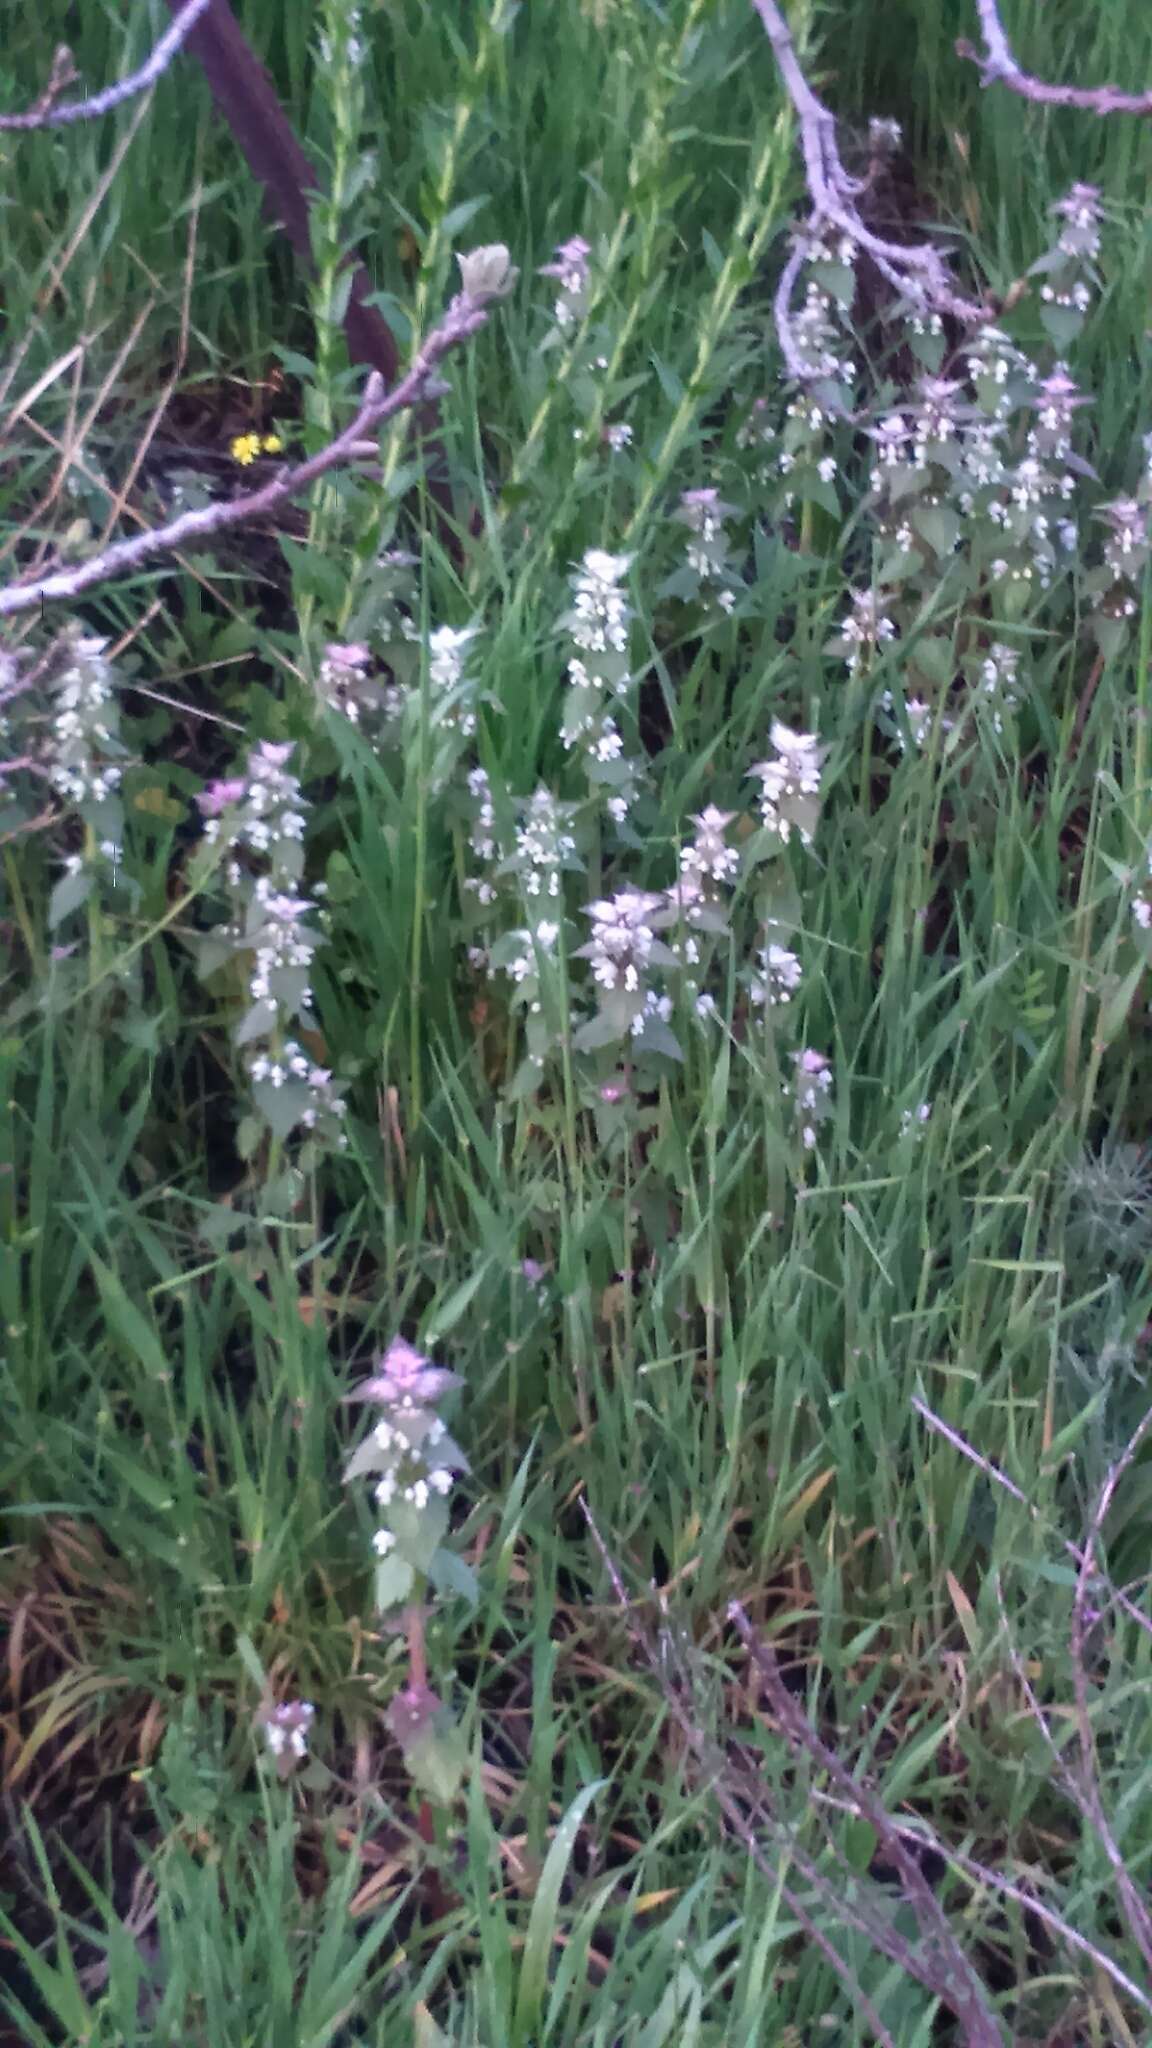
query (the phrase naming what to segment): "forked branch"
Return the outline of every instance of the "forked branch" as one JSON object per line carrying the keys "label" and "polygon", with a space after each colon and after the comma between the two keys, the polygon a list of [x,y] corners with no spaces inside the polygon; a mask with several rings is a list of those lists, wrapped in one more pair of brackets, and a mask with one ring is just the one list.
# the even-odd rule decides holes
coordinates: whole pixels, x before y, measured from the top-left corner
{"label": "forked branch", "polygon": [[57,105],[58,95],[78,79],[70,51],[63,45],[56,51],[49,83],[37,104],[21,113],[0,113],[0,130],[25,132],[62,127],[98,118],[150,88],[164,73],[212,0],[186,0],[186,5],[157,42],[147,59],[136,71],[95,94]]}
{"label": "forked branch", "polygon": [[977,65],[984,87],[1000,82],[1025,99],[1038,104],[1070,108],[1105,116],[1118,113],[1139,116],[1152,115],[1152,90],[1133,94],[1110,84],[1098,87],[1053,84],[1025,71],[1017,61],[1000,18],[997,0],[975,0],[983,47],[978,48],[963,37],[956,42],[957,55]]}

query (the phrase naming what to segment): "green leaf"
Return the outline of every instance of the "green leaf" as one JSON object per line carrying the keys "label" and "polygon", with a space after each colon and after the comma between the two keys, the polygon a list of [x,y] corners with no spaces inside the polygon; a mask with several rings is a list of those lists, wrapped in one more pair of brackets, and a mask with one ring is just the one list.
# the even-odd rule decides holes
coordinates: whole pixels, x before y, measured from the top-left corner
{"label": "green leaf", "polygon": [[441,235],[448,240],[453,240],[489,202],[488,195],[479,195],[455,205],[445,213],[440,223]]}
{"label": "green leaf", "polygon": [[47,914],[48,930],[53,931],[69,916],[84,905],[91,893],[94,885],[94,876],[90,870],[82,868],[64,875],[55,883],[50,895]]}
{"label": "green leaf", "polygon": [[1105,1044],[1109,1044],[1119,1033],[1127,1022],[1133,1001],[1146,973],[1146,965],[1141,957],[1115,988],[1102,1006],[1097,1037]]}
{"label": "green leaf", "polygon": [[457,1795],[467,1766],[467,1752],[462,1733],[449,1709],[442,1708],[431,1723],[405,1745],[403,1750],[405,1765],[415,1784],[438,1804],[450,1805]]}
{"label": "green leaf", "polygon": [[378,1611],[383,1613],[407,1600],[411,1592],[415,1579],[415,1574],[411,1566],[399,1554],[394,1553],[377,1563],[375,1574],[375,1604]]}
{"label": "green leaf", "polygon": [[428,1567],[428,1578],[437,1592],[447,1595],[455,1595],[465,1600],[474,1614],[479,1604],[479,1583],[473,1568],[456,1553],[442,1546],[434,1554]]}
{"label": "green leaf", "polygon": [[525,2048],[540,2026],[561,1894],[583,1819],[596,1794],[609,1782],[605,1779],[596,1779],[578,1793],[559,1824],[545,1861],[531,1911],[524,1947],[512,2032],[513,2048]]}

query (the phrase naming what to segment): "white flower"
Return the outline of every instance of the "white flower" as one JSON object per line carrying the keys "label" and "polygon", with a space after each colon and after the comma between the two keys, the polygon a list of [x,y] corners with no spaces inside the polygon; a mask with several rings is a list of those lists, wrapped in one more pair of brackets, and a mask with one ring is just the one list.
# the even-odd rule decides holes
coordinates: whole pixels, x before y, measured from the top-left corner
{"label": "white flower", "polygon": [[799,985],[802,977],[801,961],[794,952],[773,942],[758,952],[762,978],[752,981],[751,988],[753,1001],[768,1007],[788,1004]]}
{"label": "white flower", "polygon": [[429,637],[429,681],[439,689],[453,689],[461,681],[466,650],[479,631],[475,625],[458,629],[446,625],[434,630]]}
{"label": "white flower", "polygon": [[725,833],[735,814],[722,812],[716,806],[708,806],[699,814],[694,814],[692,821],[697,828],[694,842],[680,851],[680,866],[685,875],[700,881],[729,882],[739,869],[739,852],[725,843]]}
{"label": "white flower", "polygon": [[600,900],[588,906],[588,914],[593,920],[592,938],[587,951],[592,961],[593,978],[609,991],[621,985],[627,992],[637,992],[640,972],[647,966],[655,939],[651,919],[665,906],[662,896],[626,888],[609,899]]}
{"label": "white flower", "polygon": [[621,452],[632,444],[633,436],[633,427],[626,422],[618,422],[607,426],[604,431],[605,441],[613,453]]}
{"label": "white flower", "polygon": [[467,253],[459,253],[457,257],[463,292],[473,299],[481,303],[507,296],[515,285],[519,272],[512,264],[507,247],[500,244],[484,246]]}
{"label": "white flower", "polygon": [[626,595],[617,587],[631,565],[632,555],[615,555],[592,548],[584,555],[581,567],[574,581],[574,614],[572,637],[578,646],[590,652],[626,651],[630,610]]}
{"label": "white flower", "polygon": [[880,644],[894,638],[896,629],[893,621],[881,611],[877,594],[870,590],[851,593],[852,613],[840,626],[840,637],[851,644],[846,664],[850,673],[855,672],[865,651],[877,649]]}
{"label": "white flower", "polygon": [[805,803],[819,796],[821,783],[821,749],[816,735],[797,732],[775,720],[770,736],[777,757],[753,765],[749,772],[761,781],[761,814],[764,825],[787,844],[795,825],[803,844],[810,844],[812,835],[804,815]]}
{"label": "white flower", "polygon": [[373,1540],[373,1548],[377,1557],[382,1559],[387,1557],[395,1547],[396,1538],[393,1532],[387,1529],[381,1528],[374,1533]]}
{"label": "white flower", "polygon": [[923,1131],[931,1116],[932,1106],[931,1102],[923,1102],[914,1108],[905,1108],[901,1114],[900,1134],[903,1139],[914,1135],[918,1137],[923,1135]]}

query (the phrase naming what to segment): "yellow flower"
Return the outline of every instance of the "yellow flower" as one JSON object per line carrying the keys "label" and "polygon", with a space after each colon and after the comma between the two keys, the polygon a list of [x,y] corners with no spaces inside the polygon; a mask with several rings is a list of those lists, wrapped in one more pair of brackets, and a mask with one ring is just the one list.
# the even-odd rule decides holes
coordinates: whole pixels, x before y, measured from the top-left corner
{"label": "yellow flower", "polygon": [[270,433],[263,436],[261,443],[262,452],[266,454],[276,454],[282,452],[284,445],[282,438],[277,433]]}
{"label": "yellow flower", "polygon": [[260,452],[260,437],[253,432],[234,437],[230,444],[230,454],[240,466],[250,466],[256,459]]}

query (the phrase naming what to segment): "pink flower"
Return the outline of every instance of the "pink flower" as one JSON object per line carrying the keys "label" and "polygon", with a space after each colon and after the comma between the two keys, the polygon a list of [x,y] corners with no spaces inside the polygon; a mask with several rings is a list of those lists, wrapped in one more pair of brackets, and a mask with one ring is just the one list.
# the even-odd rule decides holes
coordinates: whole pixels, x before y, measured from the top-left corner
{"label": "pink flower", "polygon": [[396,1337],[376,1363],[374,1372],[356,1388],[351,1398],[376,1401],[388,1406],[399,1406],[406,1401],[411,1405],[437,1401],[445,1392],[464,1383],[459,1375],[435,1365],[401,1337]]}
{"label": "pink flower", "polygon": [[261,741],[255,751],[256,755],[264,762],[273,767],[283,767],[293,755],[295,742],[276,743]]}
{"label": "pink flower", "polygon": [[540,267],[538,275],[560,278],[566,282],[576,274],[582,280],[586,277],[591,246],[582,236],[577,235],[556,247],[556,259],[553,263]]}
{"label": "pink flower", "polygon": [[247,792],[247,783],[243,777],[210,782],[199,795],[197,801],[202,811],[209,816],[219,816],[225,808],[241,800]]}

